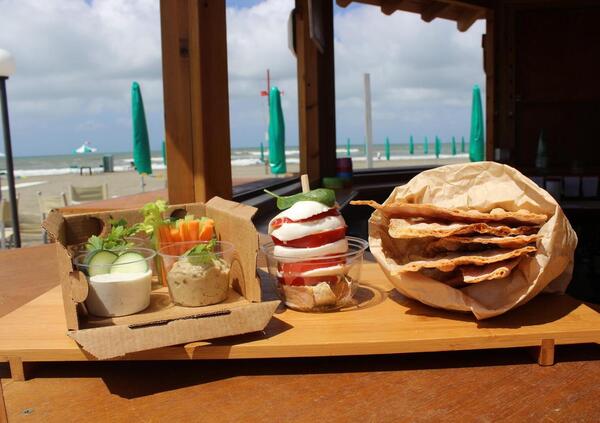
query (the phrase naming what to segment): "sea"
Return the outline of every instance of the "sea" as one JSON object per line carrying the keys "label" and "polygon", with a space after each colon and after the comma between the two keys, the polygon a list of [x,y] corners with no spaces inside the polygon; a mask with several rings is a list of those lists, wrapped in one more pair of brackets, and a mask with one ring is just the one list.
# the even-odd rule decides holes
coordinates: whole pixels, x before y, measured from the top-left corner
{"label": "sea", "polygon": [[[103,169],[102,165],[104,156],[112,156],[114,169],[116,172],[133,170],[133,158],[131,152],[97,152],[96,153],[35,156],[18,156],[14,157],[15,176],[21,178],[33,176],[59,175],[73,173],[78,173],[81,166],[90,167],[94,173],[101,173]],[[424,145],[415,143],[413,155],[409,154],[409,144],[391,144],[390,149],[390,160],[403,161],[430,159],[435,160],[434,145],[430,141],[428,154],[424,154]],[[231,167],[260,166],[264,164],[261,158],[261,152],[259,147],[231,148]],[[366,161],[365,144],[351,145],[348,152],[347,145],[337,145],[337,157],[352,157],[354,161]],[[166,168],[161,151],[152,151],[152,170],[161,170]],[[299,151],[297,146],[289,146],[285,151],[287,164],[299,163]],[[385,146],[381,144],[373,144],[373,156],[375,160],[385,160]],[[444,143],[442,147],[440,158],[452,158],[451,143]],[[466,156],[461,150],[460,142],[456,144],[457,152],[457,157]],[[0,170],[4,170],[6,166],[4,158],[0,154]],[[268,150],[266,148],[262,157],[268,158]],[[468,144],[465,149],[468,151]]]}

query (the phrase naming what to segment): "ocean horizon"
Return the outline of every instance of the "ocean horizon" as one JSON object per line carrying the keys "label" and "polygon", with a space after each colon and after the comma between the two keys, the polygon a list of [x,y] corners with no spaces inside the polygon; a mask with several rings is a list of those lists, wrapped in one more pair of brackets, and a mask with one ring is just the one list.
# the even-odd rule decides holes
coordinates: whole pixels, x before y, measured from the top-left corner
{"label": "ocean horizon", "polygon": [[[120,172],[133,170],[132,164],[133,160],[132,152],[98,152],[82,154],[66,154],[31,156],[14,156],[15,177],[20,177],[56,175],[79,173],[79,167],[90,167],[95,174],[103,171],[102,165],[103,157],[109,155],[113,156],[114,172]],[[429,142],[429,154],[424,154],[422,143],[415,143],[413,156],[409,154],[409,144],[390,144],[390,160],[435,159],[433,142]],[[231,149],[231,167],[259,166],[264,164],[260,158],[260,147],[240,147]],[[365,161],[365,144],[351,144],[350,149],[350,156],[356,161]],[[286,161],[290,164],[299,163],[299,153],[298,146],[291,145],[286,147]],[[160,150],[151,152],[153,170],[162,170],[166,169]],[[373,144],[373,157],[385,157],[385,144]],[[451,143],[443,143],[440,158],[452,157],[451,152]],[[339,144],[336,149],[338,157],[347,157],[347,146]],[[5,170],[5,159],[0,156],[0,170]],[[460,142],[457,142],[457,154],[462,155],[460,151]],[[268,159],[268,148],[265,148],[264,155]],[[465,149],[468,150],[468,143]]]}

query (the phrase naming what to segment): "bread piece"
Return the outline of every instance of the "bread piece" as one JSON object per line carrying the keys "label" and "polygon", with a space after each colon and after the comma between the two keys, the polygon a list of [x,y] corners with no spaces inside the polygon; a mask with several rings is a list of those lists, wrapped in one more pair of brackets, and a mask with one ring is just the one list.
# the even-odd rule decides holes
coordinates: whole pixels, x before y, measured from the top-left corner
{"label": "bread piece", "polygon": [[396,239],[419,238],[434,237],[441,238],[455,235],[478,234],[487,234],[497,236],[521,235],[534,234],[538,232],[540,226],[521,226],[512,228],[501,224],[489,223],[464,223],[456,222],[452,223],[427,221],[422,219],[391,219],[388,232],[391,237]]}
{"label": "bread piece", "polygon": [[372,200],[360,201],[351,201],[351,205],[368,205],[381,211],[389,218],[411,218],[418,217],[436,220],[443,220],[455,222],[468,222],[472,223],[485,222],[490,222],[505,223],[515,225],[540,225],[547,221],[547,216],[542,214],[533,213],[526,210],[519,210],[515,212],[510,212],[499,208],[494,209],[487,213],[474,210],[466,210],[440,207],[432,204],[416,204],[397,201],[383,206]]}
{"label": "bread piece", "polygon": [[536,241],[540,237],[537,235],[518,235],[520,236],[508,237],[482,236],[453,236],[442,238],[428,244],[425,251],[427,256],[436,252],[466,250],[471,251],[477,249],[481,250],[488,246],[510,249],[518,249]]}
{"label": "bread piece", "polygon": [[410,271],[418,271],[424,268],[434,268],[446,272],[450,272],[459,266],[468,265],[483,265],[498,262],[525,255],[536,251],[536,248],[532,246],[527,246],[522,248],[513,250],[501,249],[497,249],[475,252],[450,252],[441,254],[431,258],[424,258],[420,260],[412,261],[400,266],[393,274]]}

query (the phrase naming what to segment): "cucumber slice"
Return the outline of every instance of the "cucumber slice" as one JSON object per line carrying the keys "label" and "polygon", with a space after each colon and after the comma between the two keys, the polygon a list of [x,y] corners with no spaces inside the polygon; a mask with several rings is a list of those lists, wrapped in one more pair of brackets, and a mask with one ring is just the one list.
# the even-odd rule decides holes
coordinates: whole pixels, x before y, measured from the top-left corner
{"label": "cucumber slice", "polygon": [[90,277],[96,275],[110,273],[111,265],[117,260],[118,256],[113,252],[105,250],[97,250],[89,254],[85,261],[88,265],[88,273]]}
{"label": "cucumber slice", "polygon": [[119,256],[112,264],[110,271],[111,274],[120,273],[144,273],[148,271],[148,265],[147,261],[144,256],[138,253],[132,252],[126,252]]}

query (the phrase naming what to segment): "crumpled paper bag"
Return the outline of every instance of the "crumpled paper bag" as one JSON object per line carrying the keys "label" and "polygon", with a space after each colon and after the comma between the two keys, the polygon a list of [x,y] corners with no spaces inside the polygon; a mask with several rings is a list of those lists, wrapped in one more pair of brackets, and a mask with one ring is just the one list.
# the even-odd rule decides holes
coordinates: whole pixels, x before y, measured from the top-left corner
{"label": "crumpled paper bag", "polygon": [[406,273],[392,274],[400,265],[385,253],[402,247],[402,241],[391,238],[388,233],[388,219],[379,211],[374,212],[369,221],[369,242],[371,251],[389,279],[400,293],[430,306],[451,310],[472,312],[478,320],[496,316],[525,303],[541,292],[563,293],[572,278],[574,252],[577,244],[577,236],[560,207],[553,197],[515,169],[495,162],[479,162],[445,166],[422,172],[406,184],[395,188],[384,204],[397,200],[416,203],[430,203],[444,207],[471,209],[487,212],[498,207],[512,212],[521,209],[547,214],[549,218],[539,231],[541,237],[537,242],[537,251],[534,257],[524,258],[507,278],[480,282],[461,289],[454,288],[418,273]]}

